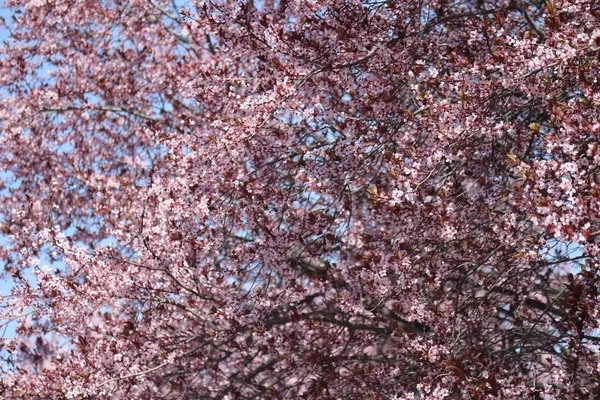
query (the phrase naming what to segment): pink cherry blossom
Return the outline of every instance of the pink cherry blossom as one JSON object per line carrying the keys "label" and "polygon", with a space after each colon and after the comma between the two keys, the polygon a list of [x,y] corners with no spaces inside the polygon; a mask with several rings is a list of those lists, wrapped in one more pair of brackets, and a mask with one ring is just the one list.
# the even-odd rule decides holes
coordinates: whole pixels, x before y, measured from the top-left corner
{"label": "pink cherry blossom", "polygon": [[167,0],[45,1],[6,0],[3,29],[11,35],[0,48],[0,217],[2,277],[11,287],[2,293],[0,315],[3,324],[1,393],[8,399],[554,399],[591,399],[600,396],[599,330],[600,180],[599,126],[600,6],[588,0],[460,1],[449,0],[195,1],[184,6]]}

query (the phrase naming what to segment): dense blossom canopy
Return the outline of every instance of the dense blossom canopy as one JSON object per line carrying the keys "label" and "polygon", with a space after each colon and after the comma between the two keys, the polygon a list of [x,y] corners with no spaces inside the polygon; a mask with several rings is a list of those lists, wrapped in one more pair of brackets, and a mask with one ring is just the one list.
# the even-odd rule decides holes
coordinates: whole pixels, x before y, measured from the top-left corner
{"label": "dense blossom canopy", "polygon": [[2,338],[1,393],[11,399],[545,399],[588,399],[600,397],[598,257],[600,248],[600,6],[596,1],[310,0],[218,0],[180,4],[166,0],[4,0],[12,18],[4,22],[11,35],[0,48],[0,258],[13,288],[2,297],[0,318],[17,331]]}

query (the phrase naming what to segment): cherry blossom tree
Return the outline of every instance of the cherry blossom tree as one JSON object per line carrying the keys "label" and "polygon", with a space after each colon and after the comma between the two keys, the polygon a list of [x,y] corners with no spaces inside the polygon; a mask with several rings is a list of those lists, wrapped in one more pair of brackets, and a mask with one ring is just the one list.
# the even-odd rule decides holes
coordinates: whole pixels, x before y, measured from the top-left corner
{"label": "cherry blossom tree", "polygon": [[12,289],[2,297],[0,315],[5,327],[16,324],[16,333],[2,338],[1,394],[10,399],[587,399],[600,397],[599,316],[600,185],[600,4],[582,0],[445,0],[201,1],[185,4],[163,0],[5,0],[11,18],[3,23],[10,36],[0,48],[0,257]]}

